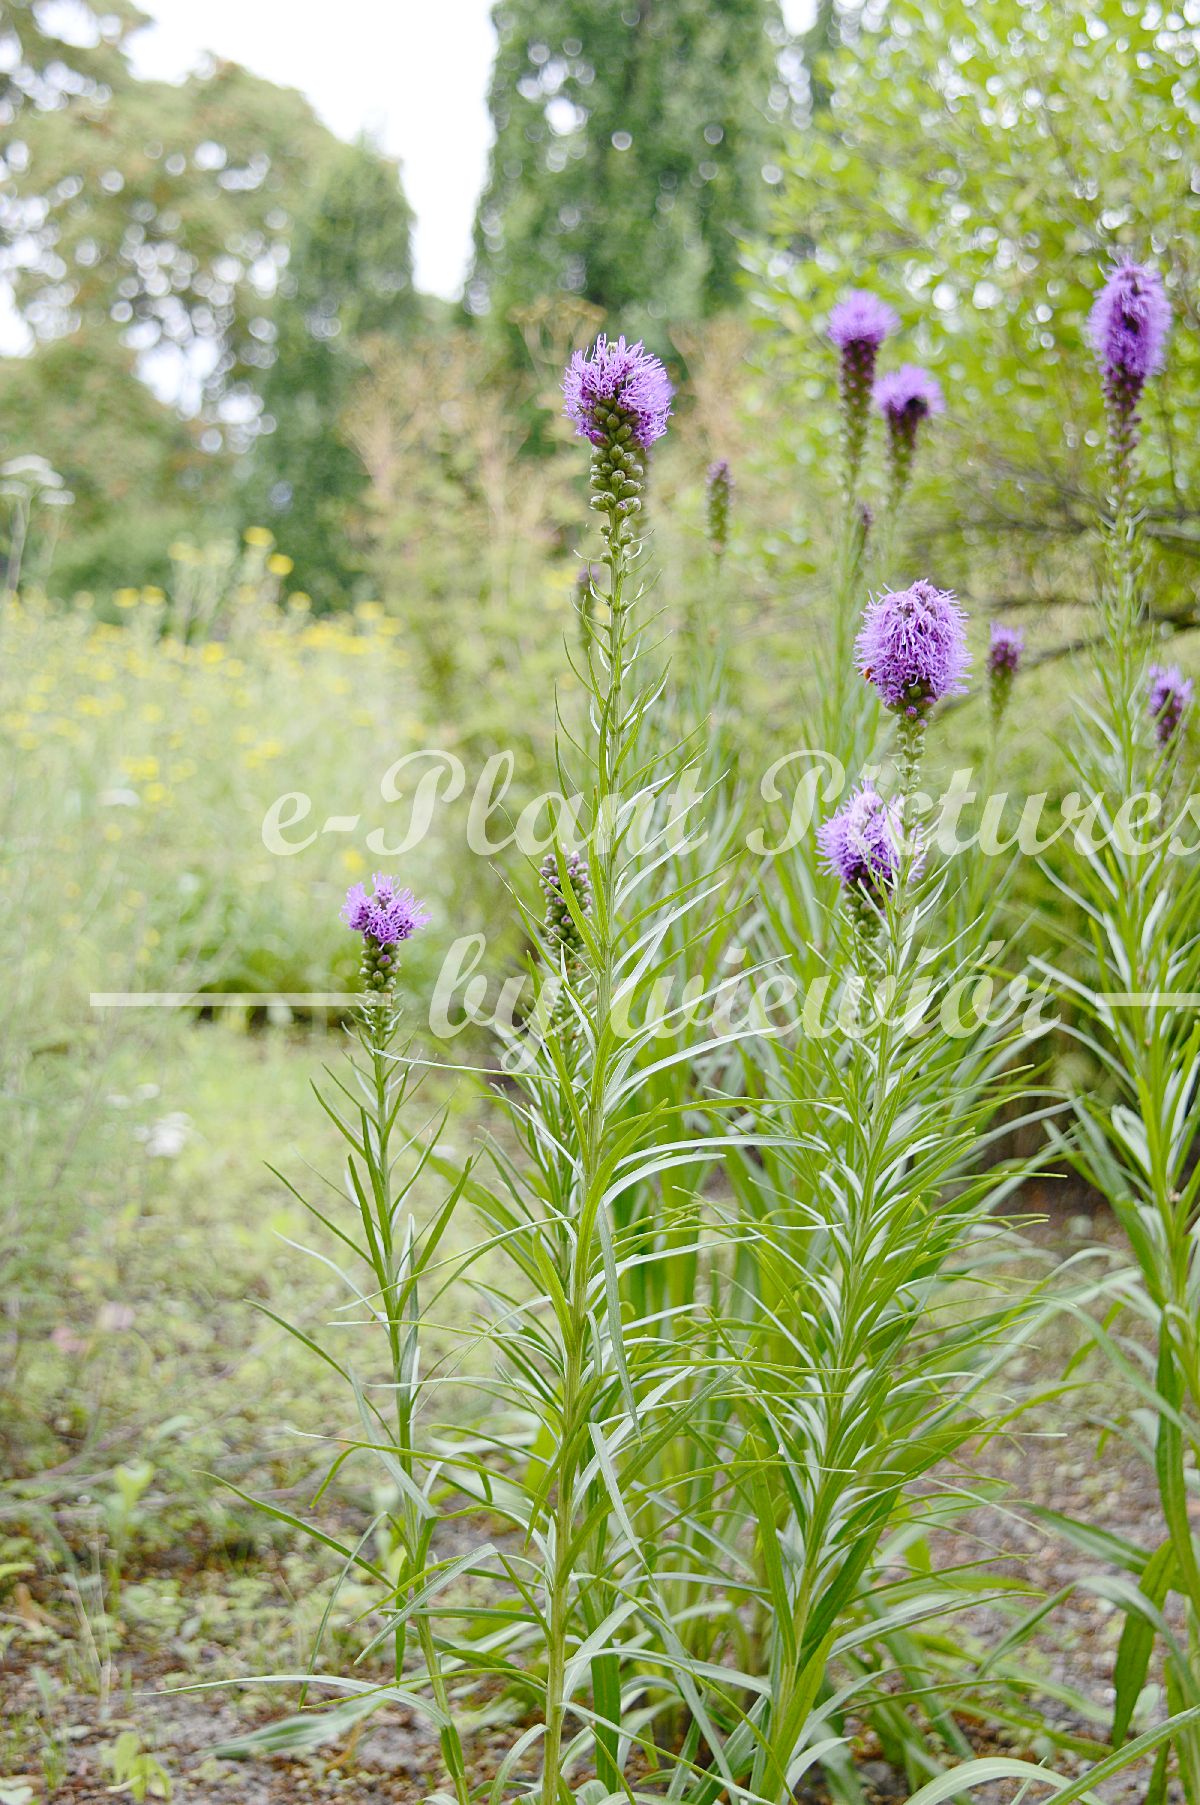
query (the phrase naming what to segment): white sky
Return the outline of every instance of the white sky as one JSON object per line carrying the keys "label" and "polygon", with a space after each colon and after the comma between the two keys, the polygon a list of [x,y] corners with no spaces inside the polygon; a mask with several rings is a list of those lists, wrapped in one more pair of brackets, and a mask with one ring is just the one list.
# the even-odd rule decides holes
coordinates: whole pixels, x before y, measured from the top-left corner
{"label": "white sky", "polygon": [[[416,215],[414,250],[416,286],[423,291],[453,297],[460,293],[469,260],[475,204],[484,180],[490,137],[486,93],[495,44],[489,0],[339,0],[331,15],[327,0],[140,0],[154,21],[132,44],[137,72],[169,80],[182,78],[205,51],[236,61],[277,83],[301,88],[330,129],[348,139],[367,128],[402,165],[405,190]],[[783,0],[783,11],[791,29],[802,30],[812,21],[813,0]]]}

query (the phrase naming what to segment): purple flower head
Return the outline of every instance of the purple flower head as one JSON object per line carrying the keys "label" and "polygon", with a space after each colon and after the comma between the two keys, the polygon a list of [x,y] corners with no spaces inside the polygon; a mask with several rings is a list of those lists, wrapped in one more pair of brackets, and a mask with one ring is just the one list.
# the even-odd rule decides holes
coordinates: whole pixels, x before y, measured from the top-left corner
{"label": "purple flower head", "polygon": [[1193,682],[1184,676],[1177,666],[1162,666],[1155,664],[1149,668],[1148,711],[1155,724],[1159,743],[1164,746],[1171,741],[1177,732],[1184,714],[1191,701],[1193,690]]}
{"label": "purple flower head", "polygon": [[839,351],[839,386],[847,494],[853,496],[861,464],[867,432],[870,398],[879,348],[888,335],[897,329],[900,321],[893,309],[868,291],[851,291],[832,309],[827,328],[829,338]]}
{"label": "purple flower head", "polygon": [[914,434],[919,421],[932,415],[945,413],[945,404],[940,386],[932,375],[920,366],[908,364],[881,376],[874,386],[874,404],[892,430]]}
{"label": "purple flower head", "polygon": [[1170,321],[1170,309],[1158,271],[1125,258],[1114,266],[1093,305],[1088,322],[1089,336],[1109,389],[1128,392],[1131,405],[1147,379],[1161,369]]}
{"label": "purple flower head", "polygon": [[969,663],[965,635],[965,616],[952,593],[941,591],[928,581],[920,580],[906,590],[888,593],[869,602],[856,643],[858,669],[875,686],[886,705],[915,719],[944,696],[962,692]]}
{"label": "purple flower head", "polygon": [[901,820],[898,802],[886,802],[868,781],[851,794],[844,806],[819,827],[817,837],[825,869],[837,876],[845,888],[865,893],[873,899],[894,886],[901,867]]}
{"label": "purple flower head", "polygon": [[[599,447],[607,444],[622,424],[630,425],[632,439],[643,451],[664,435],[671,412],[672,386],[660,359],[645,351],[642,342],[629,346],[623,336],[611,343],[602,333],[591,352],[574,351],[564,376],[565,413],[576,425],[577,433]],[[609,417],[614,411],[624,418],[613,422]]]}
{"label": "purple flower head", "polygon": [[395,880],[383,874],[374,874],[374,893],[370,897],[361,883],[350,887],[340,916],[349,928],[382,947],[390,947],[411,937],[414,932],[429,923],[430,915],[416,900],[411,890],[399,888]]}
{"label": "purple flower head", "polygon": [[856,290],[848,293],[835,305],[830,314],[827,329],[829,339],[844,354],[850,346],[865,345],[877,351],[884,341],[900,327],[899,317],[893,308],[868,291]]}
{"label": "purple flower head", "polygon": [[1010,676],[1017,672],[1023,656],[1025,644],[1024,634],[1021,629],[1013,627],[994,621],[991,625],[987,664],[989,673],[994,676],[1004,673]]}

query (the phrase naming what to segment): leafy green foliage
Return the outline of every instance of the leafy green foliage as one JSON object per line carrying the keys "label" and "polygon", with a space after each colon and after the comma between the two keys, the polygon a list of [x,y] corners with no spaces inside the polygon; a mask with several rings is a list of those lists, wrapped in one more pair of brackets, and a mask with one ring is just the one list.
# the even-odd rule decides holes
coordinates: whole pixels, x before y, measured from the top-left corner
{"label": "leafy green foliage", "polygon": [[229,453],[247,453],[265,422],[270,426],[257,495],[261,519],[271,495],[287,496],[305,583],[346,600],[357,505],[366,482],[361,465],[339,433],[342,410],[362,366],[357,347],[372,333],[396,334],[412,315],[410,217],[394,166],[365,145],[339,145],[300,95],[221,61],[176,85],[135,79],[128,61],[128,38],[143,16],[128,5],[75,22],[97,41],[81,49],[53,33],[24,3],[13,18],[18,57],[0,102],[0,116],[14,125],[0,160],[7,195],[0,225],[0,267],[33,343],[30,356],[5,360],[0,458],[39,453],[60,469],[76,501],[63,517],[57,583],[68,589],[164,578],[163,550],[177,528],[204,518],[246,525],[244,482],[234,491]]}
{"label": "leafy green foliage", "polygon": [[252,514],[275,525],[297,565],[297,585],[325,605],[346,599],[363,567],[353,548],[361,542],[367,473],[347,434],[347,405],[366,371],[365,346],[376,337],[401,345],[420,317],[412,288],[411,217],[396,167],[364,142],[331,149],[313,177],[312,191],[298,216],[273,318],[273,359],[262,388],[265,431],[255,454]]}
{"label": "leafy green foliage", "polygon": [[[916,356],[939,375],[949,405],[917,492],[917,532],[948,581],[985,592],[1087,593],[1085,541],[1096,521],[1102,407],[1083,324],[1102,269],[1119,250],[1161,260],[1177,313],[1168,376],[1150,403],[1157,426],[1147,474],[1148,529],[1167,553],[1155,586],[1178,607],[1180,587],[1192,587],[1200,484],[1192,421],[1200,396],[1200,352],[1195,330],[1197,194],[1190,148],[1197,128],[1195,9],[1184,6],[1169,18],[1126,0],[1002,0],[986,5],[894,0],[873,23],[866,19],[816,70],[831,99],[790,147],[771,232],[775,262],[759,266],[758,299],[783,330],[767,355],[798,401],[818,376],[818,332],[823,312],[844,288],[868,281],[899,307],[915,338]],[[798,405],[790,450],[813,469],[828,457],[828,416]]]}
{"label": "leafy green foliage", "polygon": [[497,137],[476,224],[476,261],[467,296],[469,308],[506,323],[514,308],[555,292],[578,295],[598,306],[629,333],[656,319],[694,319],[730,306],[737,294],[737,235],[754,233],[763,218],[768,192],[763,167],[776,159],[787,96],[776,63],[785,39],[777,0],[735,0],[717,7],[695,0],[664,6],[607,4],[605,0],[502,0],[493,13],[500,41],[489,99]]}

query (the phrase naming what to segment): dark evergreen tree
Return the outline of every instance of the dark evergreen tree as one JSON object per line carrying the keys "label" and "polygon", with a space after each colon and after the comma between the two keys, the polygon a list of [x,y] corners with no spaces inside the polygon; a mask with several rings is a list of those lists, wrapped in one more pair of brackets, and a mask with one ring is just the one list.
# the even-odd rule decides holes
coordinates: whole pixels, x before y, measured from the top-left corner
{"label": "dark evergreen tree", "polygon": [[372,338],[405,336],[418,316],[418,304],[412,287],[411,212],[402,190],[397,166],[366,143],[337,147],[318,173],[311,202],[298,219],[287,270],[275,310],[275,356],[263,386],[264,417],[250,493],[255,511],[274,531],[296,565],[296,580],[321,606],[344,600],[352,593],[359,567],[354,548],[354,517],[368,478],[345,433],[345,409],[364,370],[363,345]]}
{"label": "dark evergreen tree", "polygon": [[625,328],[660,317],[696,318],[727,308],[737,297],[738,236],[754,232],[763,219],[790,96],[778,62],[788,38],[775,0],[501,0],[493,10],[499,43],[489,99],[496,137],[476,223],[474,267],[466,298],[470,311],[507,319],[512,310],[557,290],[595,302]]}

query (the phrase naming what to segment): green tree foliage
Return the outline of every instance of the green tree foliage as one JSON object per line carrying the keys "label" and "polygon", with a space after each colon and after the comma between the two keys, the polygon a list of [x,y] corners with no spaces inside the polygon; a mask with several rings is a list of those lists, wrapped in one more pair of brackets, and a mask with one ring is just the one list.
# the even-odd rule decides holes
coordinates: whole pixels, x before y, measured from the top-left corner
{"label": "green tree foliage", "polygon": [[298,221],[274,317],[275,355],[263,388],[265,430],[257,449],[253,494],[258,511],[274,528],[297,565],[297,582],[320,602],[345,598],[362,566],[354,551],[352,529],[368,479],[361,459],[347,437],[344,414],[365,367],[364,346],[373,339],[404,340],[420,312],[412,286],[411,215],[395,165],[366,143],[332,147]]}
{"label": "green tree foliage", "polygon": [[147,15],[130,0],[110,0],[101,8],[80,4],[74,33],[69,41],[44,17],[47,9],[36,0],[7,0],[0,18],[0,40],[5,54],[0,59],[0,121],[7,131],[24,107],[50,104],[63,92],[98,91],[121,66],[120,46],[134,30],[147,22]]}
{"label": "green tree foliage", "polygon": [[[48,341],[33,355],[0,362],[0,439],[4,458],[36,452],[64,476],[74,501],[52,521],[39,517],[33,524],[26,571],[64,595],[87,589],[101,593],[135,582],[164,583],[170,568],[168,548],[174,536],[197,531],[197,519],[219,507],[227,467],[201,450],[195,434],[173,408],[165,407],[133,372],[131,356],[111,338],[95,331]],[[46,533],[54,532],[53,564],[43,555]],[[0,513],[0,547],[4,547],[9,523]]]}
{"label": "green tree foliage", "polygon": [[1081,550],[1102,492],[1102,405],[1084,326],[1104,269],[1121,251],[1157,261],[1167,277],[1176,318],[1167,378],[1155,386],[1148,480],[1149,530],[1176,555],[1164,564],[1168,589],[1192,588],[1200,547],[1200,450],[1189,427],[1200,401],[1196,229],[1200,199],[1197,3],[1190,0],[1165,13],[1130,0],[893,0],[872,29],[860,18],[814,73],[831,100],[792,143],[776,206],[774,260],[761,269],[760,298],[779,326],[770,362],[795,399],[792,451],[815,468],[829,463],[828,429],[814,426],[813,379],[832,380],[833,363],[818,330],[828,306],[846,286],[869,284],[899,306],[905,330],[883,359],[925,361],[941,378],[950,411],[931,434],[918,500],[932,561],[950,580],[962,581],[975,544],[1009,559],[1008,581],[1044,590],[1088,578]]}
{"label": "green tree foliage", "polygon": [[789,95],[778,64],[786,38],[776,0],[602,0],[501,0],[493,13],[500,42],[489,96],[496,137],[475,231],[476,253],[467,306],[505,319],[540,296],[564,290],[594,303],[625,326],[654,318],[695,319],[728,307],[737,294],[738,236],[753,232],[763,220],[772,172]]}
{"label": "green tree foliage", "polygon": [[3,269],[25,322],[40,341],[102,329],[143,357],[179,352],[211,403],[225,398],[228,422],[246,419],[245,391],[270,358],[266,321],[296,204],[316,155],[332,140],[302,97],[222,61],[179,85],[136,80],[128,63],[128,38],[141,16],[130,8],[116,22],[93,18],[95,42],[82,57],[73,43],[60,43],[65,62],[52,60],[53,42],[40,27],[25,62],[26,26],[36,27],[37,14],[22,6],[13,20],[20,56],[7,108],[15,124],[4,152]]}
{"label": "green tree foliage", "polygon": [[[73,491],[54,571],[59,586],[103,587],[123,545],[122,581],[158,576],[172,532],[191,514],[193,531],[204,531],[203,515],[227,517],[244,506],[229,454],[250,451],[269,412],[277,481],[291,482],[295,500],[288,525],[300,521],[314,589],[338,562],[335,551],[320,565],[313,548],[344,540],[343,510],[362,482],[361,467],[335,430],[357,366],[348,348],[362,335],[393,330],[412,303],[408,213],[393,167],[364,147],[344,147],[321,125],[302,96],[219,61],[178,85],[138,80],[129,65],[129,38],[146,20],[132,4],[80,6],[67,18],[20,0],[3,10],[0,91],[0,272],[32,341],[31,355],[0,362],[0,459],[35,453],[49,457]],[[145,383],[181,404],[163,406]]]}

